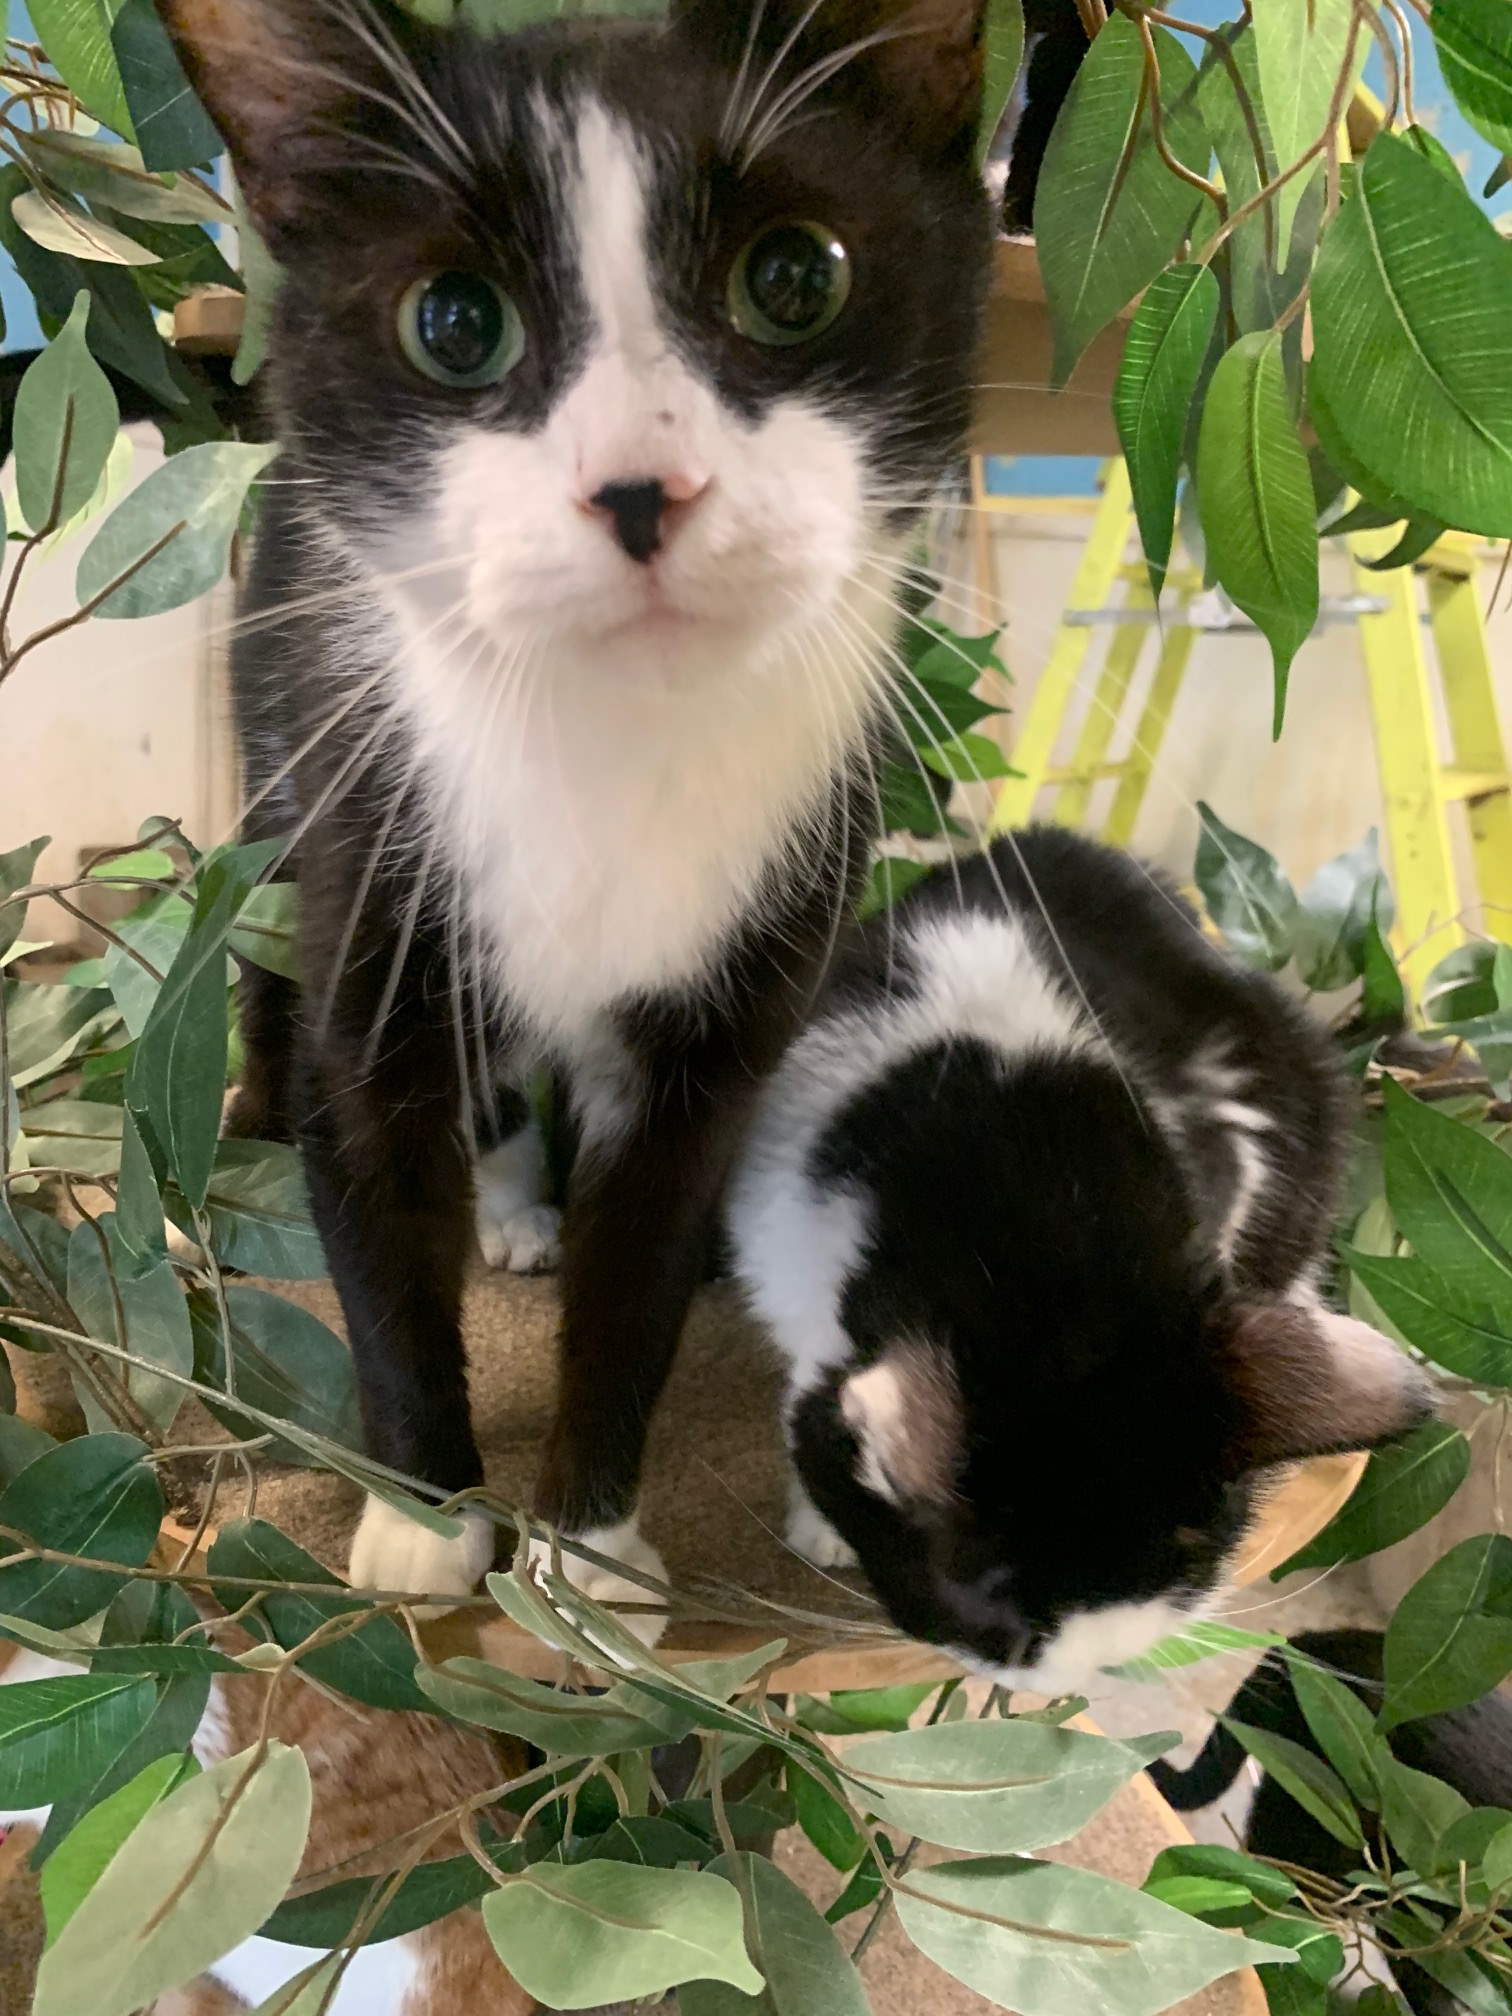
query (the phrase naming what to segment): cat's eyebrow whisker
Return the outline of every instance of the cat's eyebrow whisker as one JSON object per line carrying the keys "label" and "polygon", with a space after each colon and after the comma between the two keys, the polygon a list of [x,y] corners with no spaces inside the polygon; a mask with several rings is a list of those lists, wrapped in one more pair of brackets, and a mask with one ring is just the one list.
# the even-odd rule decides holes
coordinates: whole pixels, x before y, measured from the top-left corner
{"label": "cat's eyebrow whisker", "polygon": [[737,131],[735,124],[739,105],[745,90],[758,37],[765,14],[767,0],[756,0],[748,16],[746,34],[740,62],[728,94],[719,129],[720,145],[729,150],[733,145]]}
{"label": "cat's eyebrow whisker", "polygon": [[730,139],[731,149],[742,144],[770,89],[781,72],[783,66],[819,12],[826,0],[809,0],[808,6],[792,26],[755,86],[747,92]]}
{"label": "cat's eyebrow whisker", "polygon": [[786,87],[766,110],[754,132],[748,131],[742,142],[741,167],[745,171],[781,133],[784,127],[811,97],[858,56],[871,48],[921,32],[917,29],[890,28],[875,31],[816,61],[808,70]]}

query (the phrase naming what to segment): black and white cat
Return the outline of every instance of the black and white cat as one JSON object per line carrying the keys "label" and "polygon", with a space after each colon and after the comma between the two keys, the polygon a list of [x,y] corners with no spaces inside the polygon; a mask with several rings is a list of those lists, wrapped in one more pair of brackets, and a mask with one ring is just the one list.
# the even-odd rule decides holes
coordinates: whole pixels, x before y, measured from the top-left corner
{"label": "black and white cat", "polygon": [[791,1542],[821,1565],[858,1559],[895,1624],[1010,1685],[1064,1692],[1147,1648],[1209,1602],[1236,1554],[1272,1466],[1313,1453],[1366,1447],[1413,1426],[1430,1408],[1427,1385],[1407,1357],[1372,1329],[1323,1307],[1312,1285],[1326,1247],[1349,1118],[1326,1039],[1270,980],[1239,968],[1210,943],[1176,893],[1141,864],[1062,830],[1041,827],[926,879],[890,914],[873,920],[836,973],[828,1000],[767,1087],[728,1213],[739,1277],[788,1362],[795,1479]]}
{"label": "black and white cat", "polygon": [[[565,1225],[562,1387],[536,1509],[612,1556],[656,1567],[632,1523],[643,1444],[755,1091],[810,1008],[875,826],[868,757],[892,674],[895,594],[921,509],[963,439],[992,227],[974,156],[985,0],[674,0],[667,21],[551,20],[499,38],[426,25],[382,0],[159,0],[183,61],[228,143],[247,206],[283,270],[266,376],[281,458],[264,509],[235,681],[255,837],[295,833],[304,906],[302,996],[275,976],[249,975],[241,1132],[296,1133],[356,1358],[368,1444],[379,1459],[451,1491],[480,1482],[458,1322],[473,1151],[501,1064],[544,1055],[565,1073],[581,1146]],[[351,1559],[360,1583],[457,1593],[489,1566],[494,1536],[475,1512],[452,1543],[373,1503]],[[505,1147],[493,1214],[508,1258],[532,1199]]]}

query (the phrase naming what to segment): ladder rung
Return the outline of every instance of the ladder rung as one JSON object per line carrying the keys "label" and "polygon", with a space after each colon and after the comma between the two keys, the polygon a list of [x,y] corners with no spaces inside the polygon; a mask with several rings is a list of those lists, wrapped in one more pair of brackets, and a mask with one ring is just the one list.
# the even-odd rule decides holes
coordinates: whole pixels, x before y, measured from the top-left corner
{"label": "ladder rung", "polygon": [[1460,802],[1504,793],[1512,788],[1512,775],[1504,771],[1475,770],[1461,766],[1448,765],[1442,767],[1439,774],[1444,787],[1442,793],[1446,802]]}

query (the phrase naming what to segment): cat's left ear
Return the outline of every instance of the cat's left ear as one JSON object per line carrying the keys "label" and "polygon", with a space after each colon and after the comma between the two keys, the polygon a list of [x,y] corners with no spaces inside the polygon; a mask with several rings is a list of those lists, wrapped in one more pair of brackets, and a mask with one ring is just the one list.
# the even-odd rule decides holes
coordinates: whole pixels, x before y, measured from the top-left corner
{"label": "cat's left ear", "polygon": [[[877,111],[903,123],[920,148],[934,153],[975,137],[982,100],[987,0],[674,0],[674,17],[750,80],[768,77],[762,96],[769,107],[807,79],[842,90],[854,83]],[[762,105],[753,95],[751,127],[758,131]]]}
{"label": "cat's left ear", "polygon": [[1237,1428],[1231,1456],[1236,1472],[1311,1456],[1372,1448],[1421,1424],[1434,1413],[1433,1391],[1428,1379],[1405,1352],[1370,1325],[1314,1304],[1279,1303],[1245,1306],[1235,1313],[1223,1347],[1229,1385],[1237,1405]]}

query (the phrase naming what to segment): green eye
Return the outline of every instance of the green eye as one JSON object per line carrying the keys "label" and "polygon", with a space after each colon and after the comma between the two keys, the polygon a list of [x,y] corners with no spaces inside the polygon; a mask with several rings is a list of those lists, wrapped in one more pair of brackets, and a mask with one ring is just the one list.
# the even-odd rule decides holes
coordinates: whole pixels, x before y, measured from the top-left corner
{"label": "green eye", "polygon": [[790,221],[766,228],[749,243],[735,261],[729,281],[729,309],[736,327],[751,340],[770,346],[788,346],[811,340],[834,323],[847,301],[851,282],[850,260],[845,248],[827,227],[809,222]]}
{"label": "green eye", "polygon": [[421,373],[439,384],[462,389],[480,388],[500,382],[520,360],[526,345],[522,321],[512,301],[492,280],[471,271],[447,270],[418,279],[405,292],[398,311],[398,335],[407,360]]}

